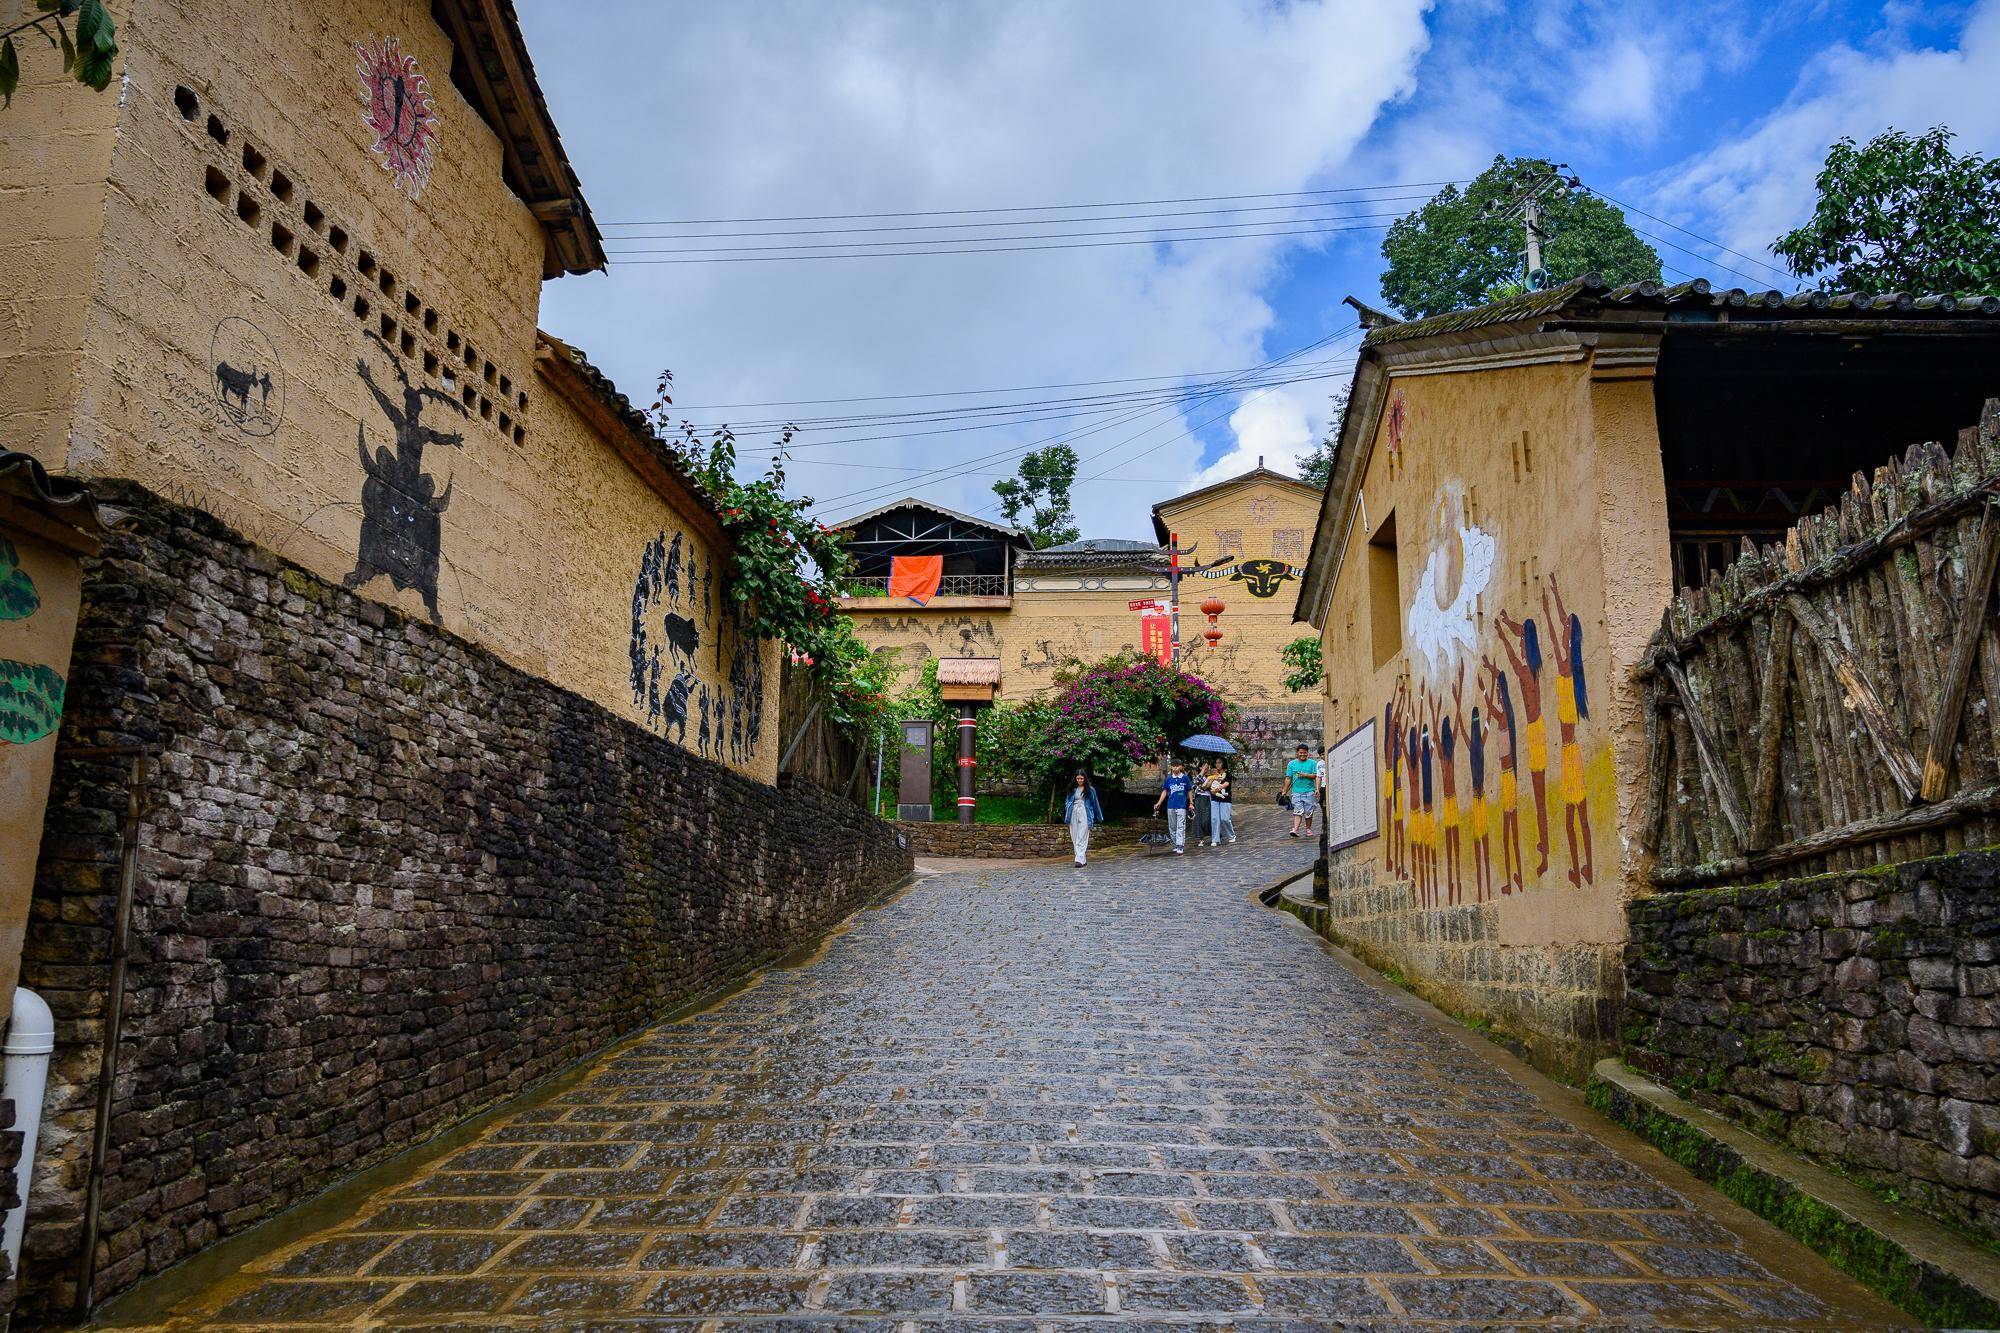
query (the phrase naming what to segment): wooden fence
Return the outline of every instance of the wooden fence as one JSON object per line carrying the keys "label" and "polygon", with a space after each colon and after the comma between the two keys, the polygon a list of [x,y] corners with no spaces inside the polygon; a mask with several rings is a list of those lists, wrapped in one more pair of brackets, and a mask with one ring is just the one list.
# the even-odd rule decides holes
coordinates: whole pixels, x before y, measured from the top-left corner
{"label": "wooden fence", "polygon": [[1703,587],[1678,594],[1636,672],[1646,696],[1650,772],[1642,842],[1655,859],[1654,884],[1665,887],[1757,880],[1901,861],[2000,841],[2000,644],[1990,599],[2000,552],[2000,401],[1988,401],[1978,426],[1962,432],[1955,450],[1924,443],[1854,484],[1838,504],[1797,524],[1779,546],[1750,549]]}
{"label": "wooden fence", "polygon": [[781,781],[810,781],[866,805],[874,773],[875,747],[859,745],[828,722],[807,670],[786,660],[782,670],[779,716],[781,745],[779,772]]}

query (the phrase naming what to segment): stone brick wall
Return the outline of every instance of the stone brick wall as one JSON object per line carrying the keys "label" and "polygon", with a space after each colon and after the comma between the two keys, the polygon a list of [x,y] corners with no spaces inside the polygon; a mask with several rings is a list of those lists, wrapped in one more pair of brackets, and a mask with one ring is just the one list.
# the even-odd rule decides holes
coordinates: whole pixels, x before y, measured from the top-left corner
{"label": "stone brick wall", "polygon": [[[11,1098],[0,1098],[0,1219],[4,1219],[23,1205],[14,1179],[24,1143],[24,1134],[16,1126],[18,1107]],[[4,1254],[0,1254],[0,1329],[8,1329],[16,1305],[17,1289],[16,1274],[9,1268]]]}
{"label": "stone brick wall", "polygon": [[[907,838],[910,849],[917,856],[1005,858],[1069,857],[1072,851],[1066,824],[990,825],[960,825],[955,822],[903,822],[894,826]],[[1135,845],[1149,827],[1147,825],[1100,825],[1092,830],[1091,849]],[[1151,824],[1151,831],[1164,831],[1164,821]]]}
{"label": "stone brick wall", "polygon": [[1317,929],[1381,970],[1394,969],[1413,990],[1459,1017],[1487,1021],[1539,1068],[1578,1082],[1615,1040],[1614,1020],[1619,973],[1619,946],[1578,942],[1534,942],[1511,938],[1498,901],[1425,909],[1407,880],[1378,878],[1374,864],[1356,861],[1350,853],[1337,853],[1329,871],[1329,894]]}
{"label": "stone brick wall", "polygon": [[812,784],[767,787],[668,743],[451,635],[349,594],[241,540],[212,519],[117,482],[99,492],[138,520],[90,565],[23,975],[56,1010],[58,1041],[22,1291],[24,1308],[44,1314],[69,1302],[91,1128],[127,760],[76,759],[75,747],[139,742],[151,751],[96,1286],[100,1299],[553,1072],[647,1020],[805,942],[911,866],[891,827]]}
{"label": "stone brick wall", "polygon": [[1627,1060],[1696,1101],[1774,1139],[1897,1192],[1903,1201],[2000,1239],[2000,854],[1968,853],[1868,872],[1848,872],[1756,886],[1663,894],[1631,903],[1624,1033]]}

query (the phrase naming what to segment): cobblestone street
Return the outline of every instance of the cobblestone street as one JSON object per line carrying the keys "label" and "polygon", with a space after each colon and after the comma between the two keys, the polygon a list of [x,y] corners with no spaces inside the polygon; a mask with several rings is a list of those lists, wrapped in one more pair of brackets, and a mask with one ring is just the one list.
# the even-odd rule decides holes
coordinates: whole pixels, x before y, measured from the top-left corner
{"label": "cobblestone street", "polygon": [[1313,939],[1255,901],[1254,890],[1309,862],[1310,848],[1257,818],[1239,846],[1178,859],[1147,854],[936,875],[857,918],[819,955],[619,1049],[566,1091],[496,1120],[474,1139],[369,1198],[351,1217],[260,1257],[156,1316],[177,1325],[479,1326],[810,1319],[886,1328],[907,1320],[1022,1327],[1087,1321],[1513,1325],[1876,1326],[1895,1315],[1817,1260],[1637,1150],[1521,1078],[1485,1042],[1446,1030],[1329,957]]}

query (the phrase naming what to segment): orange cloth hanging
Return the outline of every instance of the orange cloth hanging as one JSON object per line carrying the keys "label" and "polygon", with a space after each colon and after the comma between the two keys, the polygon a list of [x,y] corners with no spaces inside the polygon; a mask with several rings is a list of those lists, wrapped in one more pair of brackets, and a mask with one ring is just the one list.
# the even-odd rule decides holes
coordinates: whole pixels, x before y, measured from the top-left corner
{"label": "orange cloth hanging", "polygon": [[943,555],[892,557],[888,591],[891,598],[907,598],[921,607],[936,596],[941,583]]}

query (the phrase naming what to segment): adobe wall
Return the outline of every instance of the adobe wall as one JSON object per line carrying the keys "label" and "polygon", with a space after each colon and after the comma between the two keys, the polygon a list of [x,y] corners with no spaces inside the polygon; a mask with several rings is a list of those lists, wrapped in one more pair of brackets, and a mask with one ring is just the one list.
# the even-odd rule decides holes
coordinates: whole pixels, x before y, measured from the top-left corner
{"label": "adobe wall", "polygon": [[1364,497],[1322,625],[1329,737],[1373,722],[1378,836],[1335,854],[1336,882],[1349,886],[1328,915],[1333,930],[1384,965],[1398,967],[1453,1012],[1488,1019],[1550,1067],[1574,1072],[1614,1037],[1606,1025],[1619,989],[1616,955],[1625,935],[1623,902],[1637,884],[1637,837],[1626,837],[1628,813],[1643,783],[1643,740],[1624,676],[1643,640],[1634,617],[1656,619],[1670,583],[1649,365],[1595,368],[1584,348],[1543,352],[1541,363],[1450,373],[1393,373],[1361,491]]}
{"label": "adobe wall", "polygon": [[113,1293],[591,1053],[615,1036],[808,940],[911,867],[891,826],[809,783],[774,788],[702,757],[459,638],[291,565],[200,514],[119,482],[99,494],[139,519],[90,564],[23,969],[57,1014],[58,1042],[24,1264],[24,1308],[46,1315],[68,1305],[94,1117],[107,961],[129,761],[62,759],[72,747],[134,742],[148,747],[127,1005],[106,1167],[97,1295]]}
{"label": "adobe wall", "polygon": [[1631,903],[1623,1041],[1626,1060],[1697,1103],[1896,1194],[1904,1202],[1996,1240],[2000,1232],[2000,971],[2000,853],[1981,852],[1759,885],[1661,893]]}
{"label": "adobe wall", "polygon": [[[301,568],[483,645],[508,662],[749,775],[775,780],[776,649],[735,636],[721,602],[722,559],[687,516],[635,473],[538,370],[536,322],[543,260],[543,229],[502,178],[502,144],[450,80],[452,46],[425,0],[373,0],[330,7],[136,0],[118,19],[123,84],[106,96],[35,89],[8,126],[53,155],[36,166],[73,225],[88,296],[41,334],[36,280],[10,286],[15,325],[59,342],[71,388],[60,426],[19,441],[51,468],[87,480],[122,477],[210,513]],[[365,71],[404,60],[409,99],[428,98],[413,162],[384,147],[368,120]],[[40,412],[40,379],[8,375],[0,402],[9,415]],[[7,196],[0,222],[42,204]]]}

